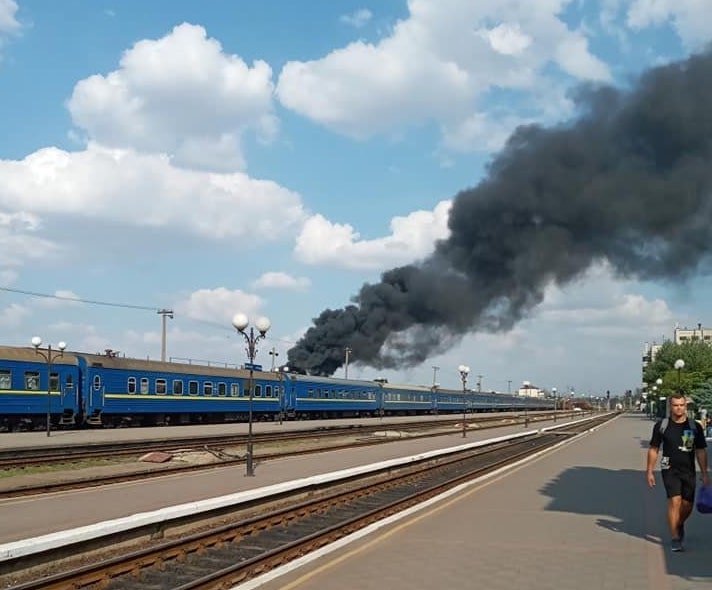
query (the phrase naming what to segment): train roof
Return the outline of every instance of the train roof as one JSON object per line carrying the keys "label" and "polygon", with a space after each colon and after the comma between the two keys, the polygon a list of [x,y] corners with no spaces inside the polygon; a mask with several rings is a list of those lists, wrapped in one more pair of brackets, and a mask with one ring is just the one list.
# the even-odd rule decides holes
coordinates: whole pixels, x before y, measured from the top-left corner
{"label": "train roof", "polygon": [[[89,366],[123,370],[148,371],[167,373],[186,374],[231,378],[237,377],[244,378],[249,377],[249,370],[226,365],[212,364],[202,364],[132,358],[115,355],[78,353],[78,355],[85,359]],[[267,380],[279,380],[279,376],[276,372],[255,370],[253,374],[254,379]]]}
{"label": "train roof", "polygon": [[433,391],[432,386],[416,385],[397,384],[387,383],[388,382],[382,384],[383,390],[398,390],[419,391],[425,393],[429,393]]}
{"label": "train roof", "polygon": [[[0,360],[7,360],[25,362],[46,362],[46,360],[36,351],[34,347],[22,347],[0,346]],[[60,351],[57,350],[57,356],[54,355],[54,350],[53,348],[52,364],[71,365],[77,365],[78,363],[74,353],[66,350],[60,356]]]}
{"label": "train roof", "polygon": [[325,385],[336,386],[334,385],[365,387],[377,387],[380,385],[373,381],[353,379],[347,379],[321,376],[305,375],[294,373],[290,373],[289,375],[291,379],[298,381],[305,381],[311,383],[321,383]]}

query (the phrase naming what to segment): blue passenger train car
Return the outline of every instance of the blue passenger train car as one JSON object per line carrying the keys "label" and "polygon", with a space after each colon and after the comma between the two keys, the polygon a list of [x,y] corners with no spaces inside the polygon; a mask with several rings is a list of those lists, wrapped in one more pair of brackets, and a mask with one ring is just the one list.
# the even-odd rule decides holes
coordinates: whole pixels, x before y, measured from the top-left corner
{"label": "blue passenger train car", "polygon": [[18,428],[34,429],[45,425],[48,413],[55,424],[75,425],[77,421],[77,413],[80,406],[80,395],[81,379],[77,358],[72,354],[64,354],[55,358],[50,366],[44,358],[37,354],[34,348],[0,347],[0,425],[10,430]]}
{"label": "blue passenger train car", "polygon": [[8,430],[45,428],[48,414],[53,427],[61,427],[189,424],[238,421],[247,421],[251,410],[253,420],[351,418],[391,415],[418,415],[520,410],[544,410],[553,408],[553,400],[492,393],[478,393],[389,383],[381,380],[372,381],[321,377],[241,368],[143,360],[120,357],[110,351],[103,355],[67,351],[49,363],[31,347],[0,347],[0,427]]}
{"label": "blue passenger train car", "polygon": [[292,390],[290,397],[291,406],[297,419],[349,417],[373,417],[381,414],[382,402],[381,388],[378,382],[372,381],[342,379],[299,375],[292,375],[290,379]]}
{"label": "blue passenger train car", "polygon": [[[250,407],[249,371],[237,368],[130,359],[109,355],[83,355],[78,355],[80,369],[85,378],[86,417],[88,425],[124,425],[189,424],[247,420]],[[279,413],[282,396],[281,385],[277,375],[271,372],[253,371],[252,412],[254,420],[271,418]]]}

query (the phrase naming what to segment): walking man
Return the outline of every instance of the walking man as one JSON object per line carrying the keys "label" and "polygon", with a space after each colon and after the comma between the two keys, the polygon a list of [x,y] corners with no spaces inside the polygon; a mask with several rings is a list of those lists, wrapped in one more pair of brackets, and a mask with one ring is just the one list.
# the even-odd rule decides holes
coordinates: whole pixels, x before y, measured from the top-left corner
{"label": "walking man", "polygon": [[687,401],[684,395],[678,392],[670,396],[670,417],[660,420],[654,425],[647,455],[647,481],[651,488],[655,486],[654,468],[662,445],[662,455],[660,463],[661,474],[667,497],[667,516],[671,537],[671,549],[675,552],[684,551],[685,522],[692,512],[696,488],[695,459],[700,469],[703,485],[709,486],[708,461],[704,431],[700,425],[687,417]]}

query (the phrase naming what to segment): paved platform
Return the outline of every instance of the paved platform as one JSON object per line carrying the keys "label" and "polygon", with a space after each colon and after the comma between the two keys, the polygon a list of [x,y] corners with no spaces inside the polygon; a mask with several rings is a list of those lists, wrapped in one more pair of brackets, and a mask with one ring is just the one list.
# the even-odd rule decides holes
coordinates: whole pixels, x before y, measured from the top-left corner
{"label": "paved platform", "polygon": [[712,588],[712,516],[694,513],[687,525],[686,553],[670,553],[665,518],[665,494],[658,474],[658,487],[649,490],[644,472],[647,443],[653,423],[641,415],[624,415],[571,443],[496,478],[465,487],[460,493],[382,528],[275,579],[265,577],[237,587],[246,590],[259,587],[265,590],[382,590],[429,590],[434,589],[541,590],[561,589],[592,590],[699,590]]}
{"label": "paved platform", "polygon": [[[261,450],[258,444],[255,449],[256,461],[255,477],[245,477],[245,466],[217,466],[210,470],[169,475],[97,488],[90,488],[44,495],[0,500],[0,544],[65,530],[190,502],[196,502],[247,490],[374,463],[414,455],[425,452],[527,431],[522,424],[468,431],[467,438],[462,438],[459,429],[454,428],[451,434],[429,438],[401,438],[379,445],[337,450],[262,462],[259,457]],[[74,472],[45,472],[0,479],[0,488],[9,488],[82,478],[92,475],[101,476],[136,469],[130,465],[95,467]],[[69,433],[65,439],[79,445],[83,437],[91,437],[91,433]],[[529,424],[528,431],[552,425],[553,421]],[[141,435],[133,429],[118,432],[136,436]],[[50,437],[56,445],[62,437]]]}

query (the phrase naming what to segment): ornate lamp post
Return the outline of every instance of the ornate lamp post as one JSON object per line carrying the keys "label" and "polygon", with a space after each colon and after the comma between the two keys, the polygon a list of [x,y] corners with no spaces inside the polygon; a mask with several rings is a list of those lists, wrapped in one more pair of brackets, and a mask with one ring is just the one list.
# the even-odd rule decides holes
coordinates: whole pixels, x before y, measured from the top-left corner
{"label": "ornate lamp post", "polygon": [[525,397],[527,398],[524,403],[524,427],[527,428],[529,423],[528,412],[528,406],[530,394],[530,381],[523,381],[523,388],[526,392]]}
{"label": "ornate lamp post", "polygon": [[660,390],[663,382],[662,378],[658,378],[655,383],[657,384],[653,388],[653,398],[655,405],[655,410],[651,405],[651,410],[650,415],[651,419],[655,417],[656,412],[658,412],[658,405],[660,404],[660,400],[656,392]]}
{"label": "ornate lamp post", "polygon": [[38,336],[34,336],[31,341],[37,355],[41,356],[47,362],[47,404],[46,427],[46,435],[50,438],[51,426],[51,379],[52,363],[58,358],[63,356],[63,353],[66,348],[66,343],[62,341],[58,343],[57,348],[58,352],[53,350],[50,343],[44,349],[40,348],[43,340]]}
{"label": "ornate lamp post", "polygon": [[683,359],[677,359],[674,364],[674,368],[676,369],[677,373],[677,381],[678,389],[681,393],[681,370],[685,367],[685,363]]}
{"label": "ornate lamp post", "polygon": [[462,437],[465,438],[466,436],[466,389],[468,376],[470,371],[470,367],[463,365],[459,365],[458,369],[462,383],[463,391],[463,410],[462,433]]}
{"label": "ornate lamp post", "polygon": [[557,388],[553,386],[551,390],[554,397],[555,404],[554,407],[554,420],[556,423],[557,419],[558,400],[557,393]]}
{"label": "ornate lamp post", "polygon": [[245,332],[249,324],[248,317],[242,313],[236,313],[232,320],[232,324],[245,339],[247,345],[246,350],[249,361],[249,378],[248,387],[249,391],[248,412],[248,432],[246,462],[246,476],[254,476],[253,451],[253,393],[254,387],[253,378],[254,362],[257,352],[256,345],[258,341],[264,338],[271,325],[270,319],[263,317],[259,317],[255,322],[255,326],[260,334],[255,335],[253,326],[249,328],[249,333]]}

